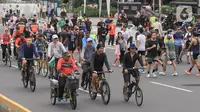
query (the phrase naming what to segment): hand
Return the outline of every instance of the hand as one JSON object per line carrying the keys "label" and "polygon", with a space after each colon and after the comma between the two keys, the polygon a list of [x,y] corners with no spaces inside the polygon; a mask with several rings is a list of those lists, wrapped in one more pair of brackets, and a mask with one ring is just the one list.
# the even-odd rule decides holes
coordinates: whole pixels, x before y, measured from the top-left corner
{"label": "hand", "polygon": [[126,69],[123,71],[126,73],[128,73],[128,70]]}
{"label": "hand", "polygon": [[155,43],[152,47],[152,48],[156,47]]}

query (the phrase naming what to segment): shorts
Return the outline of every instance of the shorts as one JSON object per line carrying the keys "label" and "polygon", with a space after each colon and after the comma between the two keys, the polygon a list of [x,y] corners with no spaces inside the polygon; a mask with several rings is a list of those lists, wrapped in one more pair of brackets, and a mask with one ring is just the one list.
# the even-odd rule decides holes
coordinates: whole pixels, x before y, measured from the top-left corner
{"label": "shorts", "polygon": [[198,55],[200,54],[193,54],[193,59],[196,60],[198,59]]}
{"label": "shorts", "polygon": [[152,62],[158,61],[158,57],[147,57],[147,60],[148,64],[152,64]]}
{"label": "shorts", "polygon": [[146,51],[138,51],[138,55],[145,56]]}
{"label": "shorts", "polygon": [[[124,83],[125,82],[130,82],[131,74],[132,76],[132,77],[136,78],[137,76],[135,75],[139,75],[139,72],[135,70],[131,71],[128,71],[128,73],[123,72]],[[137,72],[138,72],[138,73],[137,74]]]}
{"label": "shorts", "polygon": [[166,59],[171,60],[171,61],[176,59],[175,58],[176,55],[174,51],[173,52],[169,52],[169,59],[168,58],[166,55]]}

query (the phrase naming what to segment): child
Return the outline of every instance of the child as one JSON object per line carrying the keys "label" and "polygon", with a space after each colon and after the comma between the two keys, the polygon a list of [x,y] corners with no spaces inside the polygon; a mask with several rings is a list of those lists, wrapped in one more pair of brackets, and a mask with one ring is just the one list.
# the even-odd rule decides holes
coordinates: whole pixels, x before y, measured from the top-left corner
{"label": "child", "polygon": [[117,62],[119,67],[121,67],[120,60],[120,48],[119,39],[116,40],[115,50],[115,54],[116,58],[113,64],[113,66],[116,66],[116,62]]}

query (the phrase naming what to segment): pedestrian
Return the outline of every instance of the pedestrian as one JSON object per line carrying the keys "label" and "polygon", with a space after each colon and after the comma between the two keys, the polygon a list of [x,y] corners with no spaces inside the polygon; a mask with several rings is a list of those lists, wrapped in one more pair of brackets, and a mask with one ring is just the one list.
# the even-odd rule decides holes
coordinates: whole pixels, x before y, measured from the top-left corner
{"label": "pedestrian", "polygon": [[118,39],[117,38],[115,48],[115,52],[114,52],[116,57],[115,62],[114,60],[113,66],[116,66],[116,62],[120,68],[121,67],[120,58],[120,40]]}
{"label": "pedestrian", "polygon": [[1,14],[2,20],[2,25],[5,26],[6,22],[5,21],[6,11],[4,7],[1,13],[2,15]]}
{"label": "pedestrian", "polygon": [[85,22],[86,28],[87,31],[91,32],[92,26],[92,22],[88,19],[90,18],[85,18]]}
{"label": "pedestrian", "polygon": [[46,19],[47,12],[47,8],[43,3],[42,8],[42,15],[43,19]]}
{"label": "pedestrian", "polygon": [[155,21],[156,22],[152,24],[152,27],[155,29],[153,30],[158,29],[159,31],[160,36],[163,36],[163,29],[161,24],[156,17]]}
{"label": "pedestrian", "polygon": [[110,42],[113,47],[114,45],[115,36],[116,26],[113,20],[111,20],[111,22],[108,26],[109,38],[108,45],[110,45]]}
{"label": "pedestrian", "polygon": [[99,30],[99,37],[98,42],[104,45],[105,48],[105,43],[107,34],[107,30],[103,24],[102,24],[101,28]]}
{"label": "pedestrian", "polygon": [[127,44],[130,43],[130,46],[133,42],[133,40],[136,40],[132,38],[136,35],[135,34],[134,27],[132,23],[131,25],[129,25],[127,30],[128,34],[129,38],[128,36]]}
{"label": "pedestrian", "polygon": [[15,24],[13,19],[12,19],[8,21],[9,31],[10,29],[10,35],[12,36],[14,32]]}
{"label": "pedestrian", "polygon": [[147,56],[148,67],[147,68],[147,78],[150,78],[151,76],[150,72],[153,61],[154,63],[154,67],[152,72],[152,76],[155,78],[157,77],[156,73],[158,70],[158,63],[157,59],[158,61],[157,52],[158,52],[157,49],[158,41],[157,43],[156,37],[157,37],[155,32],[153,32],[150,39],[148,40],[146,44]]}
{"label": "pedestrian", "polygon": [[126,50],[127,44],[125,38],[123,37],[121,32],[118,32],[117,36],[117,40],[119,40],[120,50],[120,63],[121,63],[119,67],[120,67],[124,66],[122,65],[124,56]]}
{"label": "pedestrian", "polygon": [[105,27],[105,21],[104,23],[102,18],[101,18],[97,25],[98,30],[97,31],[97,39],[99,39],[99,30],[102,26],[103,24]]}
{"label": "pedestrian", "polygon": [[191,75],[191,72],[194,66],[196,65],[197,68],[199,72],[198,72],[197,76],[200,76],[200,66],[198,62],[198,58],[200,51],[199,52],[200,48],[199,47],[200,39],[198,39],[198,32],[193,32],[193,37],[191,41],[191,43],[188,49],[192,49],[191,50],[193,53],[193,59],[192,64],[189,70],[185,70],[186,73],[190,75]]}

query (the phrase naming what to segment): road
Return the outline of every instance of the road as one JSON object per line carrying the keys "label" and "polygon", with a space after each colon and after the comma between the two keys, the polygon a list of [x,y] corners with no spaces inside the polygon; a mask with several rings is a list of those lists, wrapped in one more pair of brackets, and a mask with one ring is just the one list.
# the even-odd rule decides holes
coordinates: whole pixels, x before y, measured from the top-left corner
{"label": "road", "polygon": [[[121,68],[116,67],[112,67],[114,73],[107,75],[107,79],[110,85],[111,89],[111,99],[109,105],[104,105],[101,100],[101,97],[98,97],[95,101],[91,100],[87,92],[79,90],[78,105],[76,110],[72,110],[68,102],[57,103],[55,106],[52,106],[50,102],[50,84],[48,79],[41,76],[37,76],[37,85],[36,90],[34,93],[29,90],[31,89],[25,89],[22,84],[20,72],[16,67],[17,63],[14,59],[12,62],[12,67],[5,66],[1,61],[0,64],[0,93],[17,102],[34,112],[96,112],[134,112],[132,111],[139,112],[190,112],[188,111],[196,112],[200,112],[198,107],[200,102],[199,99],[200,88],[199,77],[194,76],[196,75],[189,76],[184,73],[184,70],[190,66],[183,63],[177,66],[178,77],[173,77],[170,75],[164,76],[160,76],[155,79],[151,78],[149,79],[145,78],[146,74],[142,74],[141,77],[140,87],[142,88],[144,95],[144,100],[143,104],[140,108],[136,105],[134,97],[131,98],[129,102],[124,102],[122,93],[123,81],[123,77],[121,72]],[[114,49],[111,47],[107,47],[106,52],[108,56],[109,61],[110,65],[114,62]],[[168,66],[167,74],[172,74],[172,66]],[[4,31],[1,27],[0,32]],[[194,73],[198,72],[196,70]]]}

